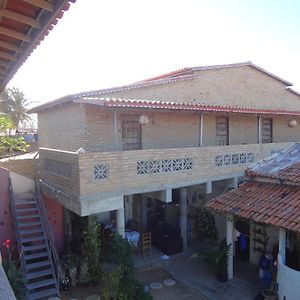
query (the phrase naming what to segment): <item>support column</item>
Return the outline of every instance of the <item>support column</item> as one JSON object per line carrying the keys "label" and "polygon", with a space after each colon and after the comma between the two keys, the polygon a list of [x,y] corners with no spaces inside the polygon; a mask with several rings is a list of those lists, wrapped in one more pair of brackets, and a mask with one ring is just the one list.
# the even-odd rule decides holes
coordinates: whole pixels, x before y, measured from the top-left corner
{"label": "support column", "polygon": [[234,188],[238,188],[239,179],[240,178],[236,176],[236,177],[233,178],[233,184]]}
{"label": "support column", "polygon": [[283,264],[285,264],[286,248],[286,230],[282,228],[280,228],[279,231],[279,253],[281,256]]}
{"label": "support column", "polygon": [[147,212],[148,208],[147,207],[148,197],[142,196],[140,201],[140,205],[141,211],[140,209],[141,221],[141,228],[143,232],[147,232],[148,227],[147,224],[148,223],[147,216]]}
{"label": "support column", "polygon": [[230,249],[230,253],[228,257],[227,272],[228,276],[228,280],[232,279],[233,277],[233,216],[231,215],[227,215],[227,234],[226,239],[227,245],[231,245]]}
{"label": "support column", "polygon": [[120,208],[122,209],[118,209],[116,215],[117,222],[116,222],[117,224],[116,225],[118,234],[122,236],[124,239],[125,235],[125,223],[124,212],[124,208]]}
{"label": "support column", "polygon": [[185,188],[181,188],[180,191],[180,227],[181,235],[183,242],[183,250],[184,252],[187,248],[187,189]]}

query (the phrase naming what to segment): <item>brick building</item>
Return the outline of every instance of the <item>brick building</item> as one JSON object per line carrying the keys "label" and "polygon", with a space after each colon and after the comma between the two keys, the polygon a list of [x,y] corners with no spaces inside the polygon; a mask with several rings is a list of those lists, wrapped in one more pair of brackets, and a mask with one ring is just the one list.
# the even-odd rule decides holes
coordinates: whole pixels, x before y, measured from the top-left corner
{"label": "brick building", "polygon": [[[291,88],[292,84],[249,62],[237,64],[205,67],[187,68],[125,86],[71,95],[35,107],[29,111],[38,114],[39,142],[38,176],[44,193],[65,208],[64,221],[68,239],[72,239],[71,224],[76,215],[85,216],[96,214],[101,222],[108,224],[113,223],[120,234],[124,236],[126,226],[132,223],[139,232],[155,230],[155,225],[163,223],[180,232],[183,249],[196,235],[196,211],[205,201],[220,194],[226,189],[237,186],[247,166],[287,147],[300,139],[300,95]],[[217,226],[221,237],[226,236],[226,218],[216,214]],[[10,162],[5,162],[8,169]]]}
{"label": "brick building", "polygon": [[39,172],[45,193],[54,198],[66,208],[79,215],[84,216],[97,213],[106,222],[115,217],[118,230],[123,236],[126,222],[132,219],[141,231],[147,230],[155,219],[153,210],[164,210],[164,221],[175,227],[180,224],[184,245],[194,233],[194,210],[202,201],[222,192],[228,185],[237,185],[239,178],[248,165],[286,147],[289,143],[299,141],[300,133],[297,125],[300,120],[300,95],[290,88],[292,84],[248,62],[239,64],[191,68],[187,68],[126,86],[71,95],[33,108],[31,112],[38,113],[39,141]]}

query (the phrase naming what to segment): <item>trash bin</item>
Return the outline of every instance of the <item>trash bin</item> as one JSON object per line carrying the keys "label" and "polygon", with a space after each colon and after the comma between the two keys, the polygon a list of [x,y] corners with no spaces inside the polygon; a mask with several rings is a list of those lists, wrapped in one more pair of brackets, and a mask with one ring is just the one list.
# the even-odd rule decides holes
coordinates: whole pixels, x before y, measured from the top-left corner
{"label": "trash bin", "polygon": [[268,289],[266,289],[261,292],[263,293],[261,293],[265,300],[278,300],[278,293],[274,290]]}

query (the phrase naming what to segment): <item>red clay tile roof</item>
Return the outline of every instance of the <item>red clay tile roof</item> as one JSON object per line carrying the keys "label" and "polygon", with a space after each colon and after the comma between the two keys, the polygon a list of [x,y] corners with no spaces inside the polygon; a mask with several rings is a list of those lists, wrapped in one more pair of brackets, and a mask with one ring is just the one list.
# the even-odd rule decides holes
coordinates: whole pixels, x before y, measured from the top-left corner
{"label": "red clay tile roof", "polygon": [[239,188],[223,194],[209,201],[206,206],[209,208],[222,212],[231,214],[258,222],[280,227],[291,230],[300,232],[300,186],[285,185],[254,181],[251,181],[244,184]]}
{"label": "red clay tile roof", "polygon": [[[252,114],[285,115],[300,116],[300,112],[296,111],[263,109],[248,108],[246,107],[232,106],[210,105],[200,103],[192,102],[171,102],[167,101],[145,100],[130,99],[114,98],[103,98],[88,96],[83,96],[83,97],[72,100],[76,103],[81,103],[97,105],[107,107],[123,108],[146,109],[174,110],[196,111],[211,112],[218,112],[237,113]],[[46,108],[42,105],[26,111],[29,113],[36,113]]]}
{"label": "red clay tile roof", "polygon": [[252,165],[246,170],[246,174],[250,177],[254,177],[267,178],[277,179],[281,181],[287,181],[291,184],[300,184],[300,143],[294,143],[293,145],[271,157],[256,163]]}

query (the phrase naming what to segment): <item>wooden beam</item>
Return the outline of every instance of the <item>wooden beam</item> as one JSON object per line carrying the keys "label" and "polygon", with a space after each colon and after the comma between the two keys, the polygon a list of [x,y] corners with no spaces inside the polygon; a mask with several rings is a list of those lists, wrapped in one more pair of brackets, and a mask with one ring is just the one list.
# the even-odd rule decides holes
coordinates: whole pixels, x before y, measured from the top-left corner
{"label": "wooden beam", "polygon": [[0,26],[0,33],[14,38],[20,40],[25,41],[30,43],[33,40],[28,36],[26,35],[13,30],[7,28],[2,26]]}
{"label": "wooden beam", "polygon": [[18,13],[16,13],[6,9],[0,8],[0,16],[9,18],[10,19],[15,20],[24,24],[29,25],[35,28],[41,28],[40,22],[39,22],[34,19]]}
{"label": "wooden beam", "polygon": [[9,62],[3,61],[0,60],[0,66],[6,68],[9,66]]}
{"label": "wooden beam", "polygon": [[16,61],[17,59],[15,56],[10,54],[3,51],[0,51],[0,57],[5,58],[3,59],[7,59],[11,61]]}
{"label": "wooden beam", "polygon": [[22,52],[24,49],[20,47],[17,46],[17,45],[5,42],[5,41],[0,40],[0,47],[3,48],[10,50],[12,50],[18,52]]}
{"label": "wooden beam", "polygon": [[50,12],[53,12],[54,10],[54,8],[52,4],[47,1],[43,0],[23,0],[23,1],[35,6],[42,8]]}

